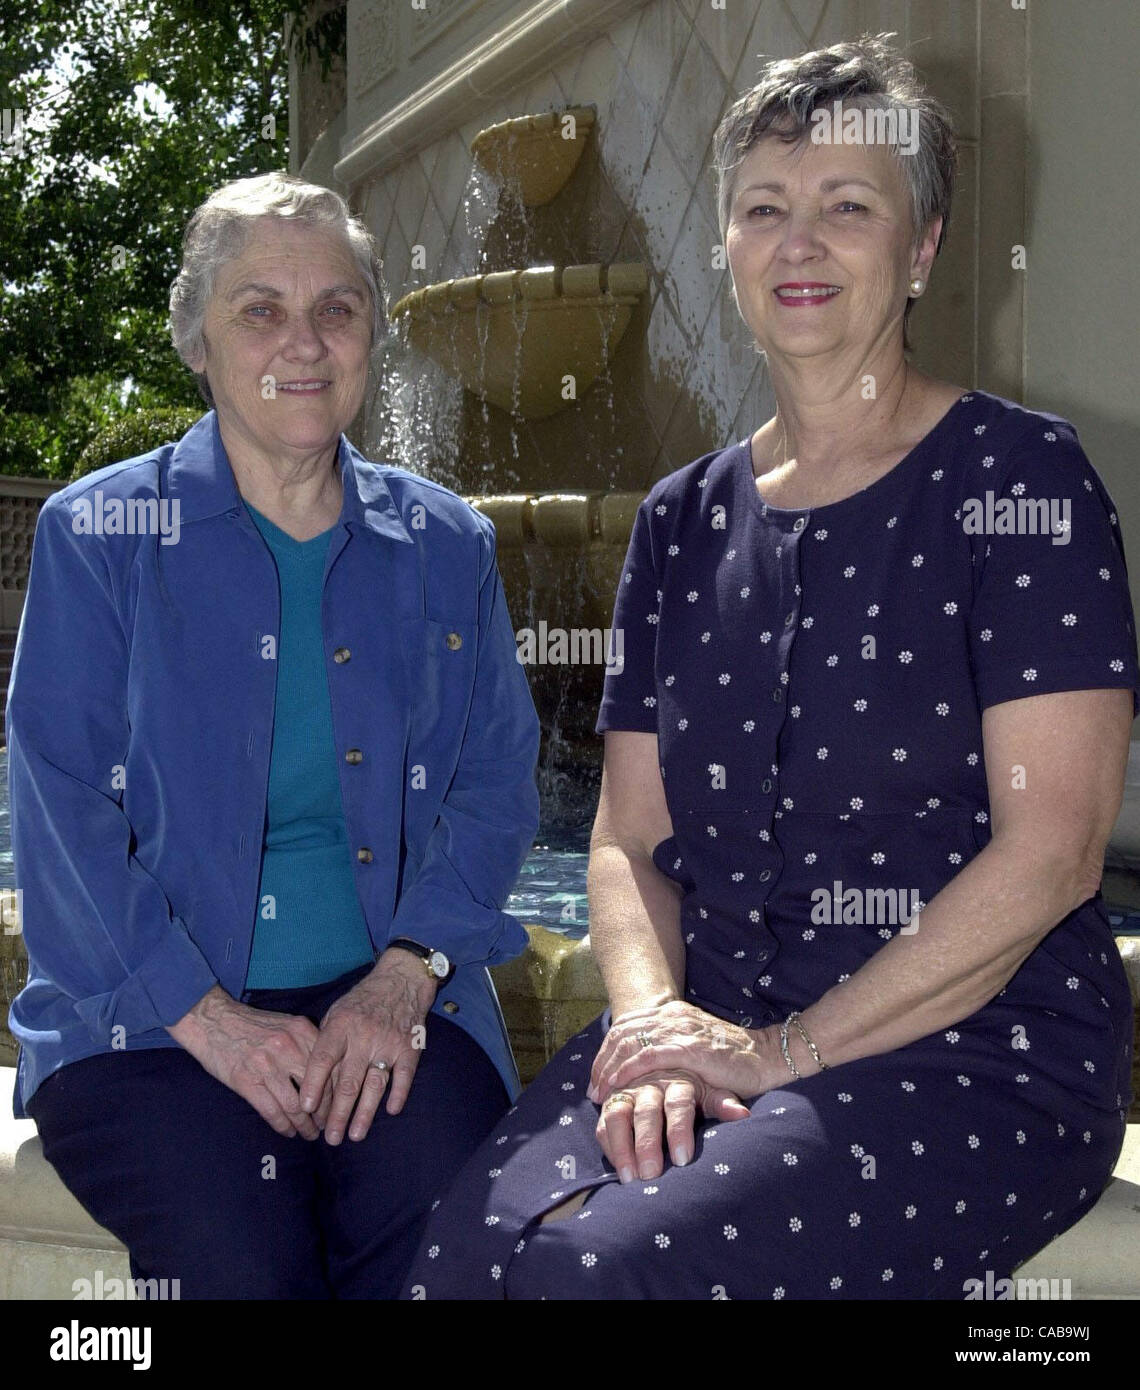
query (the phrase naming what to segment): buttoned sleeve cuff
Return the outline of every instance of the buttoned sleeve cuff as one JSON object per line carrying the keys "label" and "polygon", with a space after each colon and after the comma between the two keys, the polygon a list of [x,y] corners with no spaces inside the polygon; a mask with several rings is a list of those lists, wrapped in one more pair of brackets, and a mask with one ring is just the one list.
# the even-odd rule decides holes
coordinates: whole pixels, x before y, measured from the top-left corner
{"label": "buttoned sleeve cuff", "polygon": [[95,1041],[105,1046],[115,1047],[121,1040],[115,1029],[123,1029],[126,1036],[174,1024],[186,1014],[218,981],[202,953],[192,940],[183,921],[175,917],[158,947],[115,990],[75,1001],[75,1007]]}
{"label": "buttoned sleeve cuff", "polygon": [[498,965],[516,957],[527,947],[529,939],[523,925],[510,914],[475,902],[470,898],[427,884],[412,884],[402,896],[389,933],[389,940],[407,938],[432,949],[441,950],[456,967],[471,964]]}

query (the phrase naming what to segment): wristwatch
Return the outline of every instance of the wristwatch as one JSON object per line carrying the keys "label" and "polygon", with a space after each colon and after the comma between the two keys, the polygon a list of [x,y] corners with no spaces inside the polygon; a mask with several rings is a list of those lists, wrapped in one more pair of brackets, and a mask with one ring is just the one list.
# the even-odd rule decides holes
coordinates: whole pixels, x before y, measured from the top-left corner
{"label": "wristwatch", "polygon": [[398,938],[390,941],[387,946],[407,950],[419,957],[424,963],[427,973],[436,983],[441,985],[449,980],[455,972],[455,966],[442,951],[424,946],[407,938]]}

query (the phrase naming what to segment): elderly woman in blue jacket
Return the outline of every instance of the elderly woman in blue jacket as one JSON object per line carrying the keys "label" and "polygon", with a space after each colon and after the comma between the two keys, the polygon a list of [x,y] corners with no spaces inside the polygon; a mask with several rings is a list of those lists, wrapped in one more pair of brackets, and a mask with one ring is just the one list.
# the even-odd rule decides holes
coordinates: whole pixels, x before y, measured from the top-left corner
{"label": "elderly woman in blue jacket", "polygon": [[363,402],[371,350],[384,326],[378,262],[369,234],[335,193],[274,173],[225,185],[193,214],[170,304],[173,342],[213,407],[179,442],[92,474],[51,497],[40,517],[7,709],[12,830],[30,972],[10,1019],[20,1050],[15,1111],[35,1118],[47,1158],[90,1213],[128,1246],[134,1277],[179,1279],[182,1298],[394,1298],[433,1201],[509,1104],[519,1084],[487,967],[519,953],[526,934],[501,908],[537,827],[537,722],[496,568],[493,527],[452,492],[401,469],[367,462],[343,435]]}

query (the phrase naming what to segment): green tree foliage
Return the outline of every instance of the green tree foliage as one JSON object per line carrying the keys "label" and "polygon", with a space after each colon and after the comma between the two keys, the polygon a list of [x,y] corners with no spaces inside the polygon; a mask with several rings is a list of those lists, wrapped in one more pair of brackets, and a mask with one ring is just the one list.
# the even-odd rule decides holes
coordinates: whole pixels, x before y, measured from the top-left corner
{"label": "green tree foliage", "polygon": [[71,475],[73,481],[112,464],[148,453],[166,443],[177,442],[203,413],[204,405],[200,402],[197,407],[178,407],[151,410],[139,409],[120,417],[99,431],[90,441],[77,460]]}
{"label": "green tree foliage", "polygon": [[324,69],[344,48],[344,7],[308,19],[305,5],[273,0],[177,0],[158,4],[135,0],[0,0],[0,293],[0,473],[68,477],[90,437],[126,413],[197,403],[196,387],[169,344],[166,325],[168,291],[178,265],[182,232],[192,209],[221,182],[287,166],[289,41],[302,61],[320,61]]}

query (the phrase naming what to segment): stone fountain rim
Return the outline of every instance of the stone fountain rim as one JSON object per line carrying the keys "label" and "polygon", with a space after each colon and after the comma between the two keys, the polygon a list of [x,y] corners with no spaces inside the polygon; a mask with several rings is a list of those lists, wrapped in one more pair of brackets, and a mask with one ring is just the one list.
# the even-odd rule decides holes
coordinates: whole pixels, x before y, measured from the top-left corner
{"label": "stone fountain rim", "polygon": [[[648,274],[642,261],[623,262],[527,267],[454,278],[419,288],[402,297],[390,310],[389,318],[437,316],[449,312],[470,312],[481,307],[501,308],[523,300],[533,309],[551,308],[566,302],[577,307],[634,307],[648,290]],[[620,279],[641,280],[640,286],[610,290],[610,271],[621,271]],[[483,284],[491,279],[497,292],[509,288],[508,297],[487,298],[482,294]],[[532,277],[523,284],[522,276]]]}
{"label": "stone fountain rim", "polygon": [[575,135],[575,140],[584,139],[597,122],[597,109],[595,105],[571,105],[546,111],[514,117],[493,124],[479,131],[471,141],[471,152],[483,168],[487,167],[482,158],[483,152],[489,145],[494,145],[503,140],[536,139],[544,138],[554,130],[559,119],[569,114],[574,116],[580,133]]}

